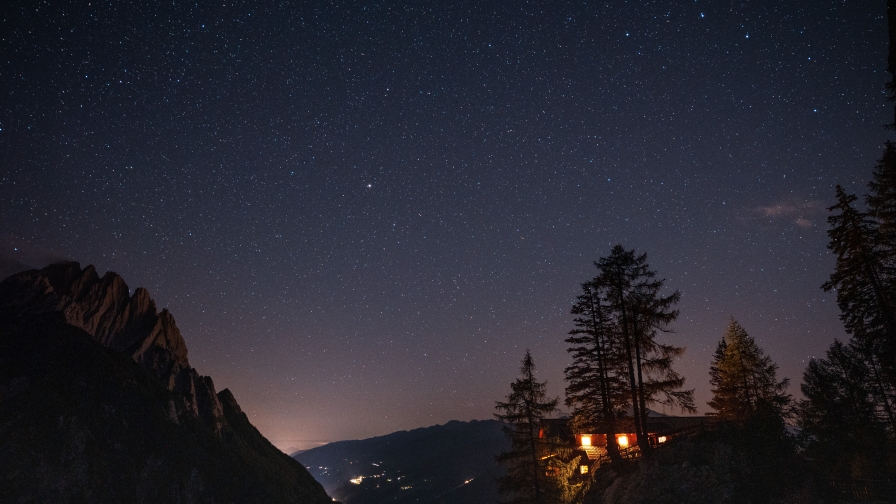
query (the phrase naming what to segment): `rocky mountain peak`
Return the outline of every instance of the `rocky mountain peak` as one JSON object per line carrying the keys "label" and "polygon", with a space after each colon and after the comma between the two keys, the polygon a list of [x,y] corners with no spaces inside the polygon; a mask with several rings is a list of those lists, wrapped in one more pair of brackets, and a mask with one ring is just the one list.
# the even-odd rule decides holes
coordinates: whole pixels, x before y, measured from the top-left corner
{"label": "rocky mountain peak", "polygon": [[40,270],[30,270],[9,277],[0,284],[0,310],[14,310],[32,314],[54,313],[63,317],[66,323],[84,330],[102,345],[123,353],[154,372],[165,384],[169,390],[179,390],[187,398],[183,404],[172,405],[173,415],[177,418],[188,416],[201,418],[219,430],[223,419],[222,408],[210,378],[200,376],[189,364],[186,344],[170,312],[166,309],[159,311],[145,288],[136,288],[132,295],[123,278],[116,273],[108,272],[100,277],[92,265],[82,268],[78,262],[62,262],[50,265]]}
{"label": "rocky mountain peak", "polygon": [[275,448],[251,423],[228,389],[216,394],[213,381],[189,366],[185,342],[170,312],[159,309],[145,288],[130,292],[124,280],[114,272],[99,276],[94,267],[67,262],[16,274],[0,282],[0,454],[1,502],[190,503],[252,502],[325,504],[333,501],[300,463]]}

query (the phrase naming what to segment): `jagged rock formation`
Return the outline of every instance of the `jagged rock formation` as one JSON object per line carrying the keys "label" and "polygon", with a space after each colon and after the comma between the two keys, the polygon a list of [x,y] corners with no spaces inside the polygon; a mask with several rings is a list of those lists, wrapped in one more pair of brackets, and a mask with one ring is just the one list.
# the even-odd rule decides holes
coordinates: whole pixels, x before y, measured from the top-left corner
{"label": "jagged rock formation", "polygon": [[332,502],[321,487],[300,464],[275,448],[253,427],[228,389],[216,394],[212,378],[201,376],[188,364],[186,344],[168,310],[159,311],[145,289],[136,289],[132,296],[122,278],[112,272],[100,277],[91,265],[82,270],[78,263],[67,262],[13,275],[0,284],[0,494],[20,502]]}
{"label": "jagged rock formation", "polygon": [[65,262],[51,265],[41,270],[32,270],[13,275],[0,284],[0,310],[19,310],[26,313],[39,314],[53,313],[61,314],[67,324],[83,329],[102,345],[127,355],[151,371],[164,382],[169,390],[181,392],[182,402],[169,404],[169,414],[173,420],[180,421],[186,417],[200,418],[216,431],[220,430],[224,413],[210,377],[201,376],[189,365],[186,345],[170,312],[165,308],[160,313],[146,289],[137,287],[132,296],[122,277],[109,271],[101,279],[92,265],[82,270],[77,262]]}

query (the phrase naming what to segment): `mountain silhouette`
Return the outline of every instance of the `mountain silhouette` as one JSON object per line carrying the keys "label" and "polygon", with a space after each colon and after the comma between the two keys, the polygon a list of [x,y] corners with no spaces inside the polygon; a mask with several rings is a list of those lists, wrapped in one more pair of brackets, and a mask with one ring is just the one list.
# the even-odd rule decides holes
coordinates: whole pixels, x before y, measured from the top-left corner
{"label": "mountain silhouette", "polygon": [[199,375],[189,364],[186,345],[169,311],[159,310],[144,288],[131,294],[123,279],[113,272],[99,277],[92,265],[82,269],[77,262],[64,262],[12,275],[0,283],[0,493],[7,502],[188,503],[253,502],[280,503],[332,503],[320,484],[297,462],[274,447],[251,424],[228,389],[217,393],[211,378]]}
{"label": "mountain silhouette", "polygon": [[443,425],[398,432],[368,439],[336,442],[295,454],[294,458],[302,462],[331,495],[347,504],[402,503],[420,502],[435,503],[493,504],[498,498],[496,479],[504,471],[495,461],[496,455],[507,449],[508,445],[500,423],[494,420],[474,421],[468,422],[452,421]]}

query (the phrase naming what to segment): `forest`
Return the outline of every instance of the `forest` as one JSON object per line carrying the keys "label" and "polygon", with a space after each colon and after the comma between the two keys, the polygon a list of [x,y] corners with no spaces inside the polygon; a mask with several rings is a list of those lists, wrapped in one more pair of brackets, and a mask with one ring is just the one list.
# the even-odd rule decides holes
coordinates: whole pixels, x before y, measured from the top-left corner
{"label": "forest", "polygon": [[[861,208],[858,197],[836,186],[836,204],[829,208],[829,248],[836,258],[835,268],[821,288],[835,293],[848,341],[833,341],[824,357],[811,360],[802,377],[800,401],[788,394],[788,379],[777,379],[778,367],[733,316],[719,341],[709,368],[712,397],[705,421],[700,430],[667,442],[648,427],[651,406],[664,405],[691,415],[697,411],[692,390],[684,389],[684,379],[673,367],[685,348],[666,342],[674,333],[671,326],[678,316],[679,291],[663,294],[665,282],[648,265],[647,256],[618,245],[596,262],[597,276],[583,283],[571,311],[574,326],[565,341],[569,344],[564,404],[571,409],[570,418],[554,419],[561,399],[547,397],[546,384],[535,379],[535,363],[528,350],[523,358],[519,378],[511,384],[511,393],[496,405],[496,418],[504,422],[512,448],[497,458],[508,470],[498,483],[507,503],[638,502],[787,502],[803,499],[810,502],[850,499],[887,501],[896,488],[896,418],[893,411],[896,388],[896,145],[888,141],[872,174]],[[604,441],[596,464],[582,465],[589,454],[575,451],[579,443],[569,441],[569,434],[598,433]],[[663,481],[696,460],[702,475],[677,475],[668,482],[677,488],[663,488]]]}
{"label": "forest", "polygon": [[[571,311],[574,326],[566,339],[570,361],[566,371],[565,405],[571,410],[568,418],[555,418],[561,398],[547,396],[545,383],[536,380],[534,360],[528,349],[510,393],[496,404],[496,418],[503,422],[512,447],[497,458],[507,471],[498,484],[507,504],[675,502],[891,502],[896,492],[896,198],[896,143],[886,141],[862,198],[836,184],[834,205],[828,207],[828,248],[836,259],[834,269],[819,288],[835,294],[847,341],[834,340],[823,357],[810,360],[803,374],[798,401],[788,393],[789,380],[777,378],[778,367],[733,316],[719,341],[709,368],[712,399],[701,427],[676,438],[657,435],[649,426],[652,405],[672,406],[689,415],[698,411],[692,394],[673,365],[685,348],[667,342],[674,333],[671,326],[678,316],[679,292],[665,289],[665,282],[647,263],[647,255],[618,245],[594,263],[598,273],[583,284]],[[896,94],[896,0],[887,1],[890,39],[887,89],[892,102]],[[603,440],[597,452],[589,446],[595,434]]]}

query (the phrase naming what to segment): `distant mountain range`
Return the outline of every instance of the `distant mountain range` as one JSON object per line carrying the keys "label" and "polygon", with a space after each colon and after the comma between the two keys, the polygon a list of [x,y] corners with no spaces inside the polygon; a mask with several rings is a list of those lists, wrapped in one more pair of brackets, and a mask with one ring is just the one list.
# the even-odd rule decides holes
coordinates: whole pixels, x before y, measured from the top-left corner
{"label": "distant mountain range", "polygon": [[501,423],[492,420],[466,422],[452,421],[447,424],[399,432],[363,440],[336,442],[294,454],[294,458],[305,465],[331,496],[348,504],[369,504],[384,503],[493,504],[498,498],[496,479],[503,471],[495,460],[495,456],[508,448],[508,442],[502,432]]}
{"label": "distant mountain range", "polygon": [[189,366],[186,345],[169,311],[159,310],[145,289],[137,288],[132,296],[122,277],[110,272],[100,278],[92,266],[82,269],[78,263],[66,262],[13,275],[0,282],[0,498],[3,502],[116,503],[202,503],[247,502],[321,504],[333,501],[299,462],[277,450],[253,427],[228,389],[217,393],[211,379]]}

